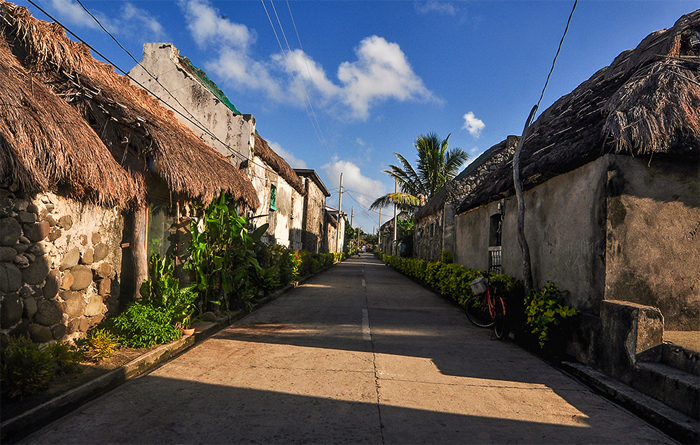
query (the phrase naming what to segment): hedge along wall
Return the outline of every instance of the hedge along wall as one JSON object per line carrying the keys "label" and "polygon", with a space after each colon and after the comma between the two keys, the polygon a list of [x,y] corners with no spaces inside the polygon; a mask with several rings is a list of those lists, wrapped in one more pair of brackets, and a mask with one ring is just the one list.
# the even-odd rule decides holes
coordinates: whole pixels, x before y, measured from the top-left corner
{"label": "hedge along wall", "polygon": [[[466,300],[473,297],[470,284],[474,279],[483,276],[483,272],[473,269],[469,269],[456,264],[437,262],[380,254],[383,262],[404,274],[438,291],[443,295],[450,298],[462,307]],[[491,276],[490,280],[491,286],[497,287],[500,295],[505,298],[507,304],[522,305],[525,295],[523,282],[507,275],[499,274]]]}

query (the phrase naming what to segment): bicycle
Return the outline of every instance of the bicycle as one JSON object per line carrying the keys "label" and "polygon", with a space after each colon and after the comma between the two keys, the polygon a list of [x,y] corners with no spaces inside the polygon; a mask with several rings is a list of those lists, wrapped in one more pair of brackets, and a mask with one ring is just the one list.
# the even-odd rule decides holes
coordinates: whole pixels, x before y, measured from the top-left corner
{"label": "bicycle", "polygon": [[[475,297],[467,299],[464,309],[468,319],[476,326],[486,328],[493,327],[494,331],[494,335],[496,339],[502,339],[506,332],[506,306],[504,301],[489,284],[487,277],[481,277],[473,280],[470,284]],[[482,294],[483,298],[479,298]]]}

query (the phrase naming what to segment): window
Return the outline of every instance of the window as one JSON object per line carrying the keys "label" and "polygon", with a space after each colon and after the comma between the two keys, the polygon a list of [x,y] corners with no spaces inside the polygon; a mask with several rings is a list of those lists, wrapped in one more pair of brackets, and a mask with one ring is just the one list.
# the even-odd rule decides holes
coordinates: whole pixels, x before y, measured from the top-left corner
{"label": "window", "polygon": [[270,187],[270,210],[274,210],[273,211],[277,210],[276,205],[276,185],[272,184]]}
{"label": "window", "polygon": [[149,203],[148,226],[147,238],[148,242],[147,248],[148,258],[154,253],[158,253],[162,257],[175,254],[174,244],[176,244],[175,235],[176,234],[174,208],[167,202],[152,198]]}
{"label": "window", "polygon": [[490,216],[489,243],[489,270],[496,273],[503,273],[502,266],[502,253],[501,249],[502,235],[502,215],[499,213]]}

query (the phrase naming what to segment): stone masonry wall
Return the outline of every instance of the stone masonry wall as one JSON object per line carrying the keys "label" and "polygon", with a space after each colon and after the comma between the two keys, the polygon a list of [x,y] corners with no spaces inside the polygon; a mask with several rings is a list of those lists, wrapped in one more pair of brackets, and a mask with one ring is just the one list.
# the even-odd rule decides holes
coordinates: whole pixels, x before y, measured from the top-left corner
{"label": "stone masonry wall", "polygon": [[107,313],[118,310],[119,276],[121,269],[121,242],[123,218],[118,210],[80,203],[68,198],[49,193],[26,198],[15,186],[0,186],[0,336],[29,334],[34,342],[43,343],[55,340],[64,340],[84,336],[86,331],[103,320]]}

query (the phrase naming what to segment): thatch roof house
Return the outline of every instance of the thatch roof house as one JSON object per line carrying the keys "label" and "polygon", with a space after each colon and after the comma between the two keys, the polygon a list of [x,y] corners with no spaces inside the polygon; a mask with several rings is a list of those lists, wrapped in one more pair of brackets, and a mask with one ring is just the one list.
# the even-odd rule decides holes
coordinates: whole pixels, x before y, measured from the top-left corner
{"label": "thatch roof house", "polygon": [[[530,246],[534,284],[540,287],[550,280],[572,293],[568,303],[585,312],[590,328],[580,334],[575,352],[583,362],[594,362],[602,347],[594,333],[600,325],[599,313],[603,300],[619,300],[660,308],[667,330],[697,330],[700,325],[700,236],[697,236],[700,210],[700,10],[681,17],[671,29],[651,33],[637,48],[623,52],[608,66],[547,108],[526,133],[521,158],[526,218],[525,233]],[[513,192],[512,153],[469,185],[455,218],[456,262],[484,270],[497,267],[507,274],[522,277],[522,257],[517,237],[517,205]],[[460,180],[469,181],[472,174]]]}
{"label": "thatch roof house", "polygon": [[[181,203],[194,200],[205,204],[222,192],[228,193],[244,207],[256,208],[259,204],[253,185],[238,169],[196,137],[153,98],[118,75],[109,66],[93,59],[84,45],[69,40],[60,26],[33,19],[26,9],[0,0],[0,77],[3,87],[0,91],[0,231],[0,289],[4,294],[0,333],[29,332],[37,342],[85,331],[104,317],[106,312],[119,307],[119,294],[132,294],[146,275],[147,249],[163,247],[183,214]],[[154,205],[154,199],[162,201],[162,205]]]}
{"label": "thatch roof house", "polygon": [[251,114],[241,114],[226,96],[223,91],[171,43],[145,43],[142,61],[129,72],[129,76],[154,94],[158,95],[172,107],[181,112],[177,117],[205,142],[220,152],[243,171],[252,182],[261,206],[250,210],[255,225],[270,224],[266,236],[268,242],[286,245],[295,249],[302,248],[302,220],[305,189],[303,182],[285,160],[275,152],[256,130],[256,121]]}

